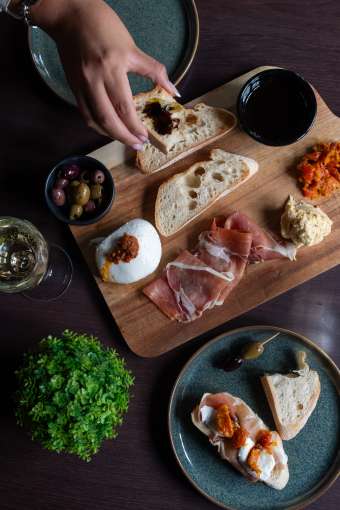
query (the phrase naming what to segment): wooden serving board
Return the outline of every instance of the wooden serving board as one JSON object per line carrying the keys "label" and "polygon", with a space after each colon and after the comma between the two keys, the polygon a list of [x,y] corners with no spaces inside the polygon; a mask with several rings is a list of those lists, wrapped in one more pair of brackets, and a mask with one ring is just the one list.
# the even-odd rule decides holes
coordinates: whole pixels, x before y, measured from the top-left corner
{"label": "wooden serving board", "polygon": [[[297,261],[281,260],[268,261],[261,264],[248,266],[245,276],[223,305],[204,313],[203,317],[191,323],[185,324],[170,320],[151,302],[142,293],[142,288],[156,276],[160,275],[166,263],[174,258],[181,250],[194,247],[199,233],[208,227],[214,215],[225,214],[237,209],[247,214],[260,225],[279,232],[279,222],[283,206],[289,193],[301,198],[294,167],[298,158],[315,142],[340,140],[340,119],[333,114],[316,91],[318,107],[317,117],[314,126],[305,138],[290,146],[274,148],[260,144],[241,131],[238,127],[219,141],[176,163],[167,169],[150,176],[144,176],[135,168],[121,144],[115,141],[90,154],[104,163],[112,172],[116,186],[117,195],[111,211],[99,222],[93,225],[80,227],[71,226],[71,230],[83,254],[113,316],[130,348],[140,356],[155,357],[221,324],[331,268],[340,262],[340,193],[318,203],[334,222],[331,234],[320,245],[299,250]],[[157,273],[133,285],[120,285],[100,282],[94,265],[94,248],[89,244],[92,239],[107,235],[130,219],[141,217],[154,222],[154,204],[158,188],[162,181],[175,173],[182,171],[195,162],[205,158],[213,146],[253,158],[258,161],[260,168],[256,175],[228,196],[214,204],[211,208],[173,237],[162,239],[163,256]],[[241,86],[254,74],[266,68],[257,68],[251,72],[209,93],[193,102],[202,100],[210,105],[233,109]]]}

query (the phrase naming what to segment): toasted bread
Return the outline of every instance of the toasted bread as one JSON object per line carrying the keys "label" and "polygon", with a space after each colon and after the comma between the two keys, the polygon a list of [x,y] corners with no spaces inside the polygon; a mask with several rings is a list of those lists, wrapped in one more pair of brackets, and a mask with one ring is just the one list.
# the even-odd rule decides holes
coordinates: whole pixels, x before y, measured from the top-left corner
{"label": "toasted bread", "polygon": [[177,232],[185,225],[213,204],[216,200],[225,196],[256,173],[259,165],[252,159],[226,152],[220,149],[213,149],[210,153],[210,159],[196,163],[183,172],[175,175],[160,186],[157,195],[155,209],[155,219],[156,227],[163,236],[170,236]]}
{"label": "toasted bread", "polygon": [[[210,443],[217,447],[219,455],[226,460],[245,477],[253,482],[262,481],[269,486],[278,490],[282,490],[287,484],[289,479],[288,458],[284,451],[281,438],[276,431],[270,431],[258,415],[241,399],[226,392],[215,394],[205,393],[200,402],[193,410],[191,414],[192,422],[204,435],[208,436]],[[242,447],[238,448],[234,446],[230,436],[225,437],[216,427],[216,413],[219,407],[227,404],[230,415],[233,416],[238,426],[244,430],[246,437],[251,440],[248,451],[242,451]],[[247,459],[252,446],[256,446],[260,434],[265,431],[269,434],[273,442],[265,453],[273,456],[273,462],[271,471],[267,472],[265,477],[263,472],[254,471],[250,466]],[[261,446],[261,450],[266,449]]]}
{"label": "toasted bread", "polygon": [[[160,87],[157,87],[150,92],[137,94],[134,98],[137,113],[147,128],[152,144],[146,144],[143,152],[138,152],[136,162],[141,171],[146,174],[153,173],[162,169],[194,151],[199,149],[225,135],[236,125],[236,118],[234,114],[224,109],[211,107],[200,103],[191,108],[186,108],[181,105],[169,94]],[[145,112],[146,108],[158,108],[158,115],[150,116],[150,112]],[[162,114],[162,123],[158,122]]]}
{"label": "toasted bread", "polygon": [[299,369],[288,374],[284,375],[280,374],[266,375],[261,378],[262,384],[272,412],[277,429],[282,439],[287,440],[294,438],[301,430],[304,426],[315,408],[320,395],[320,382],[319,377],[316,371],[310,369],[305,360],[306,355],[303,351],[299,351],[297,355]]}

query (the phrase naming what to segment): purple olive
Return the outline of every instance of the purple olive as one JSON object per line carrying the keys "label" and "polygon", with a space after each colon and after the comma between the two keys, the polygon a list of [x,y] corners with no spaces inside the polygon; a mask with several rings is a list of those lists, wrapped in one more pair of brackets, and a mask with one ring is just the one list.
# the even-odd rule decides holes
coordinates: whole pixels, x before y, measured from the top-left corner
{"label": "purple olive", "polygon": [[57,188],[53,188],[52,191],[52,199],[55,205],[58,206],[63,206],[65,203],[66,199],[65,192],[61,189]]}
{"label": "purple olive", "polygon": [[63,168],[62,175],[65,178],[70,180],[74,179],[78,177],[80,173],[80,169],[78,165],[74,164],[73,164]]}
{"label": "purple olive", "polygon": [[95,184],[102,184],[105,180],[105,175],[103,171],[101,170],[95,170],[92,174],[92,182]]}
{"label": "purple olive", "polygon": [[64,178],[58,178],[55,183],[54,188],[59,189],[63,189],[67,187],[69,183],[68,179]]}
{"label": "purple olive", "polygon": [[235,357],[231,357],[224,360],[223,361],[221,364],[221,368],[225,371],[230,372],[228,371],[233,371],[239,368],[240,368],[244,361],[243,358],[236,356]]}
{"label": "purple olive", "polygon": [[95,211],[96,209],[96,205],[94,201],[90,199],[84,207],[84,211],[87,213],[91,213]]}

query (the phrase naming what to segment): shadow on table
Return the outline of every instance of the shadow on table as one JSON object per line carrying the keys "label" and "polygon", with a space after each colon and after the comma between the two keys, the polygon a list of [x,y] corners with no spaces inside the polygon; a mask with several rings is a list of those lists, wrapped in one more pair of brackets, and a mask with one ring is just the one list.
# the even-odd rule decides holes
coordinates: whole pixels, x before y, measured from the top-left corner
{"label": "shadow on table", "polygon": [[17,388],[17,384],[15,374],[15,370],[19,367],[20,363],[19,357],[5,357],[0,359],[0,400],[1,404],[0,409],[0,416],[4,417],[5,416],[13,415],[15,402],[14,398],[14,394]]}

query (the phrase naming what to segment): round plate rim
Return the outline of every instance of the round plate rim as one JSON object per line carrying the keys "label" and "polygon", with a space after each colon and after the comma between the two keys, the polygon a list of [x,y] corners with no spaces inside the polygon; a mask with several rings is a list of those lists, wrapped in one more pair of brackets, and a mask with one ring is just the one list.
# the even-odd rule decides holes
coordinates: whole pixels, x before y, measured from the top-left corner
{"label": "round plate rim", "polygon": [[[205,492],[190,476],[183,466],[176,450],[171,431],[171,419],[174,397],[179,383],[184,373],[188,367],[200,354],[222,338],[227,336],[252,330],[269,330],[276,331],[292,335],[304,343],[310,348],[318,352],[328,362],[335,373],[335,379],[332,378],[337,390],[338,394],[340,393],[340,370],[336,364],[328,354],[318,345],[306,336],[291,330],[275,326],[263,325],[255,325],[236,328],[221,334],[215,337],[206,343],[194,353],[184,365],[175,381],[170,397],[168,409],[168,431],[173,452],[177,462],[182,472],[196,490],[213,503],[226,510],[237,510],[237,508],[227,506]],[[320,486],[316,493],[298,503],[285,508],[288,510],[300,510],[311,504],[321,497],[334,483],[340,475],[340,452],[339,450],[336,458],[330,469],[334,466],[334,472],[326,482]]]}
{"label": "round plate rim", "polygon": [[[188,72],[196,55],[200,38],[200,23],[198,11],[195,0],[185,0],[185,10],[191,9],[192,13],[193,27],[193,38],[192,47],[189,56],[185,56],[186,62],[183,66],[179,65],[177,69],[181,72],[174,82],[174,86],[178,86]],[[46,81],[39,69],[35,61],[33,53],[33,49],[32,34],[34,29],[39,27],[29,25],[27,34],[30,56],[33,63],[34,67],[41,79],[51,91],[61,99],[70,105],[77,106],[72,101],[58,93],[56,89],[52,86],[50,82]],[[187,49],[188,52],[189,45]]]}

